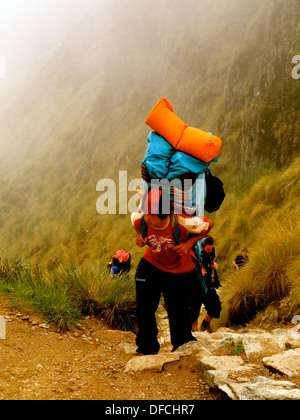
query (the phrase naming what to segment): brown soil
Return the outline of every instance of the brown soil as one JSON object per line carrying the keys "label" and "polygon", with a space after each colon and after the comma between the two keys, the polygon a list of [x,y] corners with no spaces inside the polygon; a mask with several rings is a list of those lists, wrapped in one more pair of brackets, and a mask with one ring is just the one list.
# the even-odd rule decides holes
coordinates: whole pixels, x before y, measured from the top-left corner
{"label": "brown soil", "polygon": [[132,373],[124,373],[125,364],[135,355],[126,354],[120,343],[135,344],[135,337],[134,333],[110,330],[99,319],[93,318],[88,319],[83,330],[77,329],[71,332],[61,333],[52,328],[46,330],[38,325],[44,322],[31,314],[27,317],[18,315],[18,311],[10,308],[8,300],[0,295],[0,315],[7,316],[6,331],[6,340],[0,340],[0,400],[136,400],[214,400],[227,399],[222,394],[214,392],[207,384],[202,374],[197,367],[197,362],[193,356],[183,357],[180,361],[167,364],[162,372]]}

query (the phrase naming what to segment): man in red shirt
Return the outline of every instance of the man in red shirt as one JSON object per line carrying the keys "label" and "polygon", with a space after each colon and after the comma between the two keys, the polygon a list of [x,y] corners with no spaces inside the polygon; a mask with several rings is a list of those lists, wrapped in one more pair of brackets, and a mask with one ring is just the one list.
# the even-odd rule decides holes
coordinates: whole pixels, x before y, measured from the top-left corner
{"label": "man in red shirt", "polygon": [[[192,325],[190,302],[193,289],[196,279],[196,264],[197,260],[192,247],[210,231],[214,224],[211,220],[200,217],[192,217],[184,214],[176,215],[176,226],[178,237],[178,244],[176,245],[174,237],[174,227],[171,222],[172,215],[164,213],[162,203],[162,191],[156,188],[152,188],[145,197],[142,207],[142,211],[134,212],[131,217],[131,221],[137,232],[136,244],[140,247],[148,246],[138,266],[136,273],[136,290],[138,331],[136,341],[138,347],[137,351],[144,354],[158,354],[160,347],[157,338],[158,332],[156,322],[155,313],[158,307],[161,294],[162,292],[169,318],[171,341],[173,350],[187,342],[196,340],[191,333]],[[147,234],[143,233],[146,225]]]}

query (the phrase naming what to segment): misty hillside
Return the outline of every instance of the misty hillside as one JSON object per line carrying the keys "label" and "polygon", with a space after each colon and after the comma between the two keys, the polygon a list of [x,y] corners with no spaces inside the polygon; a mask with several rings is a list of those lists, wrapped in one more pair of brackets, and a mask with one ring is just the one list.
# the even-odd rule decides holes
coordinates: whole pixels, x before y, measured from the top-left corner
{"label": "misty hillside", "polygon": [[160,97],[166,97],[174,107],[174,111],[189,125],[213,132],[224,140],[219,162],[211,168],[223,179],[228,195],[244,194],[259,177],[267,172],[287,168],[299,154],[300,105],[299,101],[300,83],[291,77],[293,56],[300,53],[299,1],[295,0],[278,1],[238,0],[158,0],[113,0],[85,15],[65,31],[58,40],[46,50],[40,51],[24,65],[21,79],[15,78],[0,83],[0,163],[0,248],[2,254],[11,258],[31,258],[35,261],[48,262],[51,258],[78,255],[80,261],[99,258],[108,259],[117,248],[124,247],[138,257],[128,215],[100,216],[95,209],[97,200],[96,183],[103,178],[118,180],[119,170],[128,171],[128,180],[140,177],[140,164],[145,154],[149,129],[144,122],[148,113]]}

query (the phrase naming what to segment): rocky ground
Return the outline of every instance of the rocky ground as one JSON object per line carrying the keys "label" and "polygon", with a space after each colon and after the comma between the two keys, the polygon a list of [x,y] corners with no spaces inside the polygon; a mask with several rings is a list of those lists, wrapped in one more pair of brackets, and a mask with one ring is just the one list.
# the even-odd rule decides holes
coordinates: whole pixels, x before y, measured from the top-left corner
{"label": "rocky ground", "polygon": [[[97,318],[86,319],[84,328],[61,334],[52,328],[47,329],[41,320],[31,314],[27,315],[10,309],[8,301],[0,296],[0,314],[6,317],[6,339],[0,339],[0,399],[5,400],[123,400],[188,400],[197,399],[204,400],[225,399],[224,395],[211,389],[207,383],[202,372],[197,367],[197,362],[194,356],[189,356],[165,365],[161,372],[156,369],[139,372],[125,372],[126,365],[134,357],[135,337],[134,333],[110,330]],[[161,353],[170,351],[171,345],[166,345]]]}
{"label": "rocky ground", "polygon": [[140,356],[135,353],[135,337],[133,333],[108,329],[101,320],[93,317],[86,319],[84,327],[65,333],[60,333],[53,328],[49,328],[42,321],[32,314],[26,314],[10,309],[8,301],[0,296],[0,314],[6,318],[6,339],[0,339],[0,399],[7,400],[152,400],[214,400],[237,399],[300,399],[300,327],[296,326],[286,329],[277,329],[271,332],[259,330],[243,330],[235,331],[223,328],[212,334],[200,332],[194,333],[198,341],[189,343],[172,353],[169,339],[168,320],[165,312],[160,315],[160,334],[161,350],[159,354],[154,356]]}

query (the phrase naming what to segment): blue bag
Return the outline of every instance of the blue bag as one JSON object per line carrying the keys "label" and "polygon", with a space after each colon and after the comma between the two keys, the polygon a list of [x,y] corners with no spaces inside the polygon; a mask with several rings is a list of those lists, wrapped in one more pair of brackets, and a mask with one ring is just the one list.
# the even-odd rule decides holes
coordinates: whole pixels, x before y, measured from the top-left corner
{"label": "blue bag", "polygon": [[161,136],[154,131],[151,131],[148,136],[148,148],[144,159],[142,162],[147,168],[149,174],[152,179],[166,179],[169,169],[172,154],[173,154],[175,149]]}

